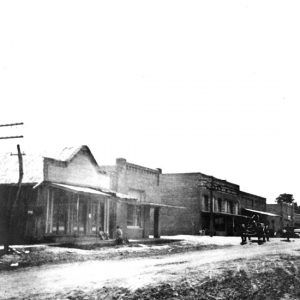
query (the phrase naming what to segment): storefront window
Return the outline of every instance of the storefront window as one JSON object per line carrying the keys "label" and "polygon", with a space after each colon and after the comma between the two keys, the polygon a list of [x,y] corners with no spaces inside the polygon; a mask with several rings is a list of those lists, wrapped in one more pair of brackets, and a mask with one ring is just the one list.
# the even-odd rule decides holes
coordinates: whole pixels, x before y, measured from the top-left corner
{"label": "storefront window", "polygon": [[209,211],[209,199],[208,195],[204,195],[203,198],[203,210],[205,211]]}
{"label": "storefront window", "polygon": [[218,231],[225,231],[225,222],[224,217],[216,217],[215,220],[215,229]]}
{"label": "storefront window", "polygon": [[54,198],[53,199],[53,215],[52,232],[54,233],[61,234],[65,234],[67,231],[67,215],[68,203],[68,199],[65,193],[61,191],[57,190],[53,193]]}
{"label": "storefront window", "polygon": [[222,212],[222,199],[220,198],[218,198],[218,212]]}
{"label": "storefront window", "polygon": [[133,205],[128,204],[127,207],[127,226],[143,227],[141,225],[141,209],[139,206]]}

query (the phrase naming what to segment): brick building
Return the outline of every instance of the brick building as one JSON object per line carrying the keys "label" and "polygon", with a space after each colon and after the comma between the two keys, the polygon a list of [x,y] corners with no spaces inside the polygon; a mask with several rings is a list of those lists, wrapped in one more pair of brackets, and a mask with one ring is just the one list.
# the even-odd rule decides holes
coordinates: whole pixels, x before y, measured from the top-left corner
{"label": "brick building", "polygon": [[[163,174],[161,182],[161,195],[163,204],[168,204],[186,207],[186,210],[179,210],[175,211],[165,210],[162,214],[161,222],[162,234],[194,234],[204,229],[208,232],[212,225],[213,234],[222,235],[233,235],[237,234],[237,230],[240,223],[247,221],[247,216],[243,213],[244,209],[253,209],[260,213],[264,213],[266,209],[266,199],[261,197],[240,191],[239,185],[233,183],[200,173],[175,173],[171,174]],[[248,218],[253,214],[249,211]]]}
{"label": "brick building", "polygon": [[262,197],[252,194],[246,192],[240,191],[240,198],[241,206],[243,209],[254,210],[265,212],[266,212],[266,199]]}
{"label": "brick building", "polygon": [[289,224],[289,226],[294,226],[295,224],[295,218],[294,205],[286,203],[282,203],[276,204],[278,203],[274,204],[267,204],[267,211],[271,213],[275,214],[279,217],[275,218],[272,218],[270,222],[275,231],[281,230],[281,229]]}
{"label": "brick building", "polygon": [[111,166],[101,166],[101,169],[105,171],[111,177],[111,184],[110,188],[120,193],[126,194],[137,199],[137,203],[130,205],[124,205],[124,203],[117,203],[117,214],[115,224],[126,224],[123,227],[124,234],[129,238],[146,238],[153,233],[155,238],[160,236],[160,212],[161,208],[169,207],[170,210],[172,206],[164,205],[161,201],[160,190],[162,173],[161,169],[153,169],[134,164],[127,161],[123,158],[118,158],[115,165]]}
{"label": "brick building", "polygon": [[296,214],[295,212],[294,217],[294,225],[296,228],[300,228],[300,214]]}

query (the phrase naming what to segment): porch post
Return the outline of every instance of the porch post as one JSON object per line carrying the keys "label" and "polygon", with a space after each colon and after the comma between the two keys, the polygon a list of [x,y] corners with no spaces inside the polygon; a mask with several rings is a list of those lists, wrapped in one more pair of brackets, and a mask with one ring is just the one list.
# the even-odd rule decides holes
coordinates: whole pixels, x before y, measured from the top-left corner
{"label": "porch post", "polygon": [[72,193],[71,195],[67,195],[68,202],[67,205],[68,209],[67,207],[67,220],[66,233],[69,234],[67,233],[72,233],[72,229],[73,225],[71,221],[71,209]]}
{"label": "porch post", "polygon": [[47,198],[46,202],[47,200],[46,211],[46,226],[45,231],[46,235],[48,233],[49,221],[49,208],[50,204],[49,201],[50,203],[49,189],[47,189]]}
{"label": "porch post", "polygon": [[77,229],[77,233],[79,233],[79,197],[80,197],[78,193],[77,197],[76,212],[77,213],[76,218]]}
{"label": "porch post", "polygon": [[211,238],[214,234],[215,229],[214,226],[214,216],[213,203],[214,199],[213,194],[213,190],[211,186],[210,188],[210,219],[209,228],[210,236]]}
{"label": "porch post", "polygon": [[230,217],[227,217],[226,215],[222,218],[224,218],[225,235],[228,236],[229,235],[228,228],[228,223],[230,222],[228,222]]}
{"label": "porch post", "polygon": [[107,221],[106,228],[107,228],[106,230],[109,234],[109,224],[110,212],[109,214],[110,210],[110,202],[108,198],[107,201],[107,213],[106,211],[107,215]]}
{"label": "porch post", "polygon": [[104,215],[104,231],[109,233],[109,200],[107,197],[105,200]]}
{"label": "porch post", "polygon": [[54,200],[53,191],[51,190],[49,190],[50,202],[50,224],[49,233],[52,233],[53,231],[53,214]]}
{"label": "porch post", "polygon": [[159,207],[155,207],[157,208],[154,208],[154,238],[160,238],[159,222]]}
{"label": "porch post", "polygon": [[[100,221],[100,201],[97,201],[97,205],[96,210],[97,211],[96,216],[96,233],[99,233]],[[102,229],[103,231],[103,228]]]}

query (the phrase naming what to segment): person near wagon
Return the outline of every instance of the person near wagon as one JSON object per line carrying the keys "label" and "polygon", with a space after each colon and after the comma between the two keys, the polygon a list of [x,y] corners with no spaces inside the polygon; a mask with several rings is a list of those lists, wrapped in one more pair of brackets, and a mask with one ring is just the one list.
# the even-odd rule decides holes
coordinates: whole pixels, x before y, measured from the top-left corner
{"label": "person near wagon", "polygon": [[270,233],[270,229],[268,224],[266,224],[265,227],[264,231],[265,231],[266,240],[269,241]]}
{"label": "person near wagon", "polygon": [[247,230],[245,224],[243,224],[245,223],[241,224],[241,228],[240,231],[242,241],[241,243],[242,245],[247,243]]}
{"label": "person near wagon", "polygon": [[292,229],[289,224],[289,222],[286,227],[286,237],[288,242],[290,242],[290,239],[292,235]]}

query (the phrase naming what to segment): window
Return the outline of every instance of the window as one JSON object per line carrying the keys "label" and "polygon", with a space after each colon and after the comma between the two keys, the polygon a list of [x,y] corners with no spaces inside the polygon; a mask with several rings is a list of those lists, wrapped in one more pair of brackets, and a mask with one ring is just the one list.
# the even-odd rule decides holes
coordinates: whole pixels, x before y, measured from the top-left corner
{"label": "window", "polygon": [[224,203],[223,208],[224,206],[224,211],[222,212],[228,213],[229,208],[228,207],[228,200],[224,199]]}
{"label": "window", "polygon": [[225,231],[225,221],[223,217],[216,217],[215,220],[215,230],[218,231]]}
{"label": "window", "polygon": [[53,211],[52,228],[51,232],[58,234],[63,234],[67,233],[67,217],[68,203],[68,199],[66,195],[63,191],[58,190],[54,190],[52,193],[53,200]]}
{"label": "window", "polygon": [[235,214],[238,215],[239,213],[239,206],[237,202],[235,205]]}
{"label": "window", "polygon": [[[142,227],[142,211],[141,207],[136,205],[130,204],[128,204],[127,207],[127,226]],[[137,199],[137,203],[144,202],[146,197],[145,195],[145,191],[141,190],[133,189],[129,189],[128,194],[136,199]]]}
{"label": "window", "polygon": [[203,198],[203,210],[205,211],[209,211],[209,199],[208,195],[204,195]]}
{"label": "window", "polygon": [[135,205],[128,204],[127,207],[127,226],[142,227],[141,224],[141,214],[142,212],[140,207]]}
{"label": "window", "polygon": [[220,198],[218,198],[218,212],[222,212],[222,199]]}

